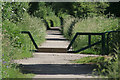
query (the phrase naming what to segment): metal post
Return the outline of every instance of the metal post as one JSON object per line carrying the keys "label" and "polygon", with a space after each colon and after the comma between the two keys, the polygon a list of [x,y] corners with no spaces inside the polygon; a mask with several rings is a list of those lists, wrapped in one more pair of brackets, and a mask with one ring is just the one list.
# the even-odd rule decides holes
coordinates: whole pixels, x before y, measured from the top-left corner
{"label": "metal post", "polygon": [[33,44],[37,50],[38,48],[38,47],[36,43],[31,34],[29,31],[21,31],[21,33],[25,33],[28,34],[30,38],[33,43]]}
{"label": "metal post", "polygon": [[92,47],[91,46],[91,35],[89,33],[88,38],[88,46]]}
{"label": "metal post", "polygon": [[109,54],[109,34],[111,33],[108,33],[107,36],[107,49],[106,53]]}
{"label": "metal post", "polygon": [[71,42],[67,48],[68,51],[77,37],[78,35],[78,34],[77,32]]}
{"label": "metal post", "polygon": [[101,52],[102,55],[106,54],[105,45],[105,33],[103,33],[102,36],[102,54]]}

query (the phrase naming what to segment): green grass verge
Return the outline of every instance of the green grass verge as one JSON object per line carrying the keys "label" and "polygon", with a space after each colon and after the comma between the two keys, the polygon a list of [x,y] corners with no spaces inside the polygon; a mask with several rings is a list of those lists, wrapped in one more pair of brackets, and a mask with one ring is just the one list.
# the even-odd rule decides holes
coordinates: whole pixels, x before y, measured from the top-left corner
{"label": "green grass verge", "polygon": [[105,78],[106,77],[111,78],[115,78],[113,79],[118,80],[119,76],[120,78],[119,72],[120,74],[119,69],[120,68],[119,65],[120,65],[119,61],[120,61],[118,57],[119,57],[119,54],[113,54],[109,56],[101,56],[95,57],[91,56],[87,57],[83,57],[83,58],[72,61],[71,60],[72,63],[83,64],[94,64],[98,67],[95,67],[94,71],[93,69],[93,74],[97,74],[102,77]]}
{"label": "green grass verge", "polygon": [[101,56],[97,57],[93,57],[89,56],[90,57],[84,57],[80,59],[78,59],[72,62],[74,63],[87,64],[91,64],[89,63],[93,64],[96,64],[104,62],[105,58]]}
{"label": "green grass verge", "polygon": [[4,67],[3,70],[4,71],[3,74],[5,75],[4,78],[30,78],[34,77],[34,74],[22,74],[19,69],[18,69],[14,67],[11,67],[7,66],[9,67]]}

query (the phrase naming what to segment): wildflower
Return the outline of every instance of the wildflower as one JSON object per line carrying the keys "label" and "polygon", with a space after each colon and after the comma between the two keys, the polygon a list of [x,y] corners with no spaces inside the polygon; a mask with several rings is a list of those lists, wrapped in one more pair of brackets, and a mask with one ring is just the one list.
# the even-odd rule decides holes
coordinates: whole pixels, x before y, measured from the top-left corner
{"label": "wildflower", "polygon": [[25,10],[27,9],[23,8],[24,11],[27,11]]}
{"label": "wildflower", "polygon": [[10,66],[5,66],[8,68]]}
{"label": "wildflower", "polygon": [[7,61],[3,61],[3,64],[7,63],[5,62]]}

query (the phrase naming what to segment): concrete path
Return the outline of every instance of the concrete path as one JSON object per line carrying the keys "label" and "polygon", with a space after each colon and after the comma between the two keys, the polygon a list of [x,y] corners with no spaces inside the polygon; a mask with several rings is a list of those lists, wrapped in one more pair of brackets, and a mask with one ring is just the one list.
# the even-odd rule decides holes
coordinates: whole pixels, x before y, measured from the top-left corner
{"label": "concrete path", "polygon": [[54,30],[49,30],[47,31],[46,40],[44,43],[39,46],[38,52],[43,52],[56,53],[67,53],[67,48],[70,42],[66,39],[65,39],[61,33],[60,33],[59,29],[54,29],[56,30],[52,29]]}
{"label": "concrete path", "polygon": [[48,32],[47,30],[46,41],[40,46],[38,47],[42,48],[40,47],[49,48],[67,48],[70,42],[66,40],[63,36],[64,35],[61,35],[60,31],[56,30],[49,30]]}
{"label": "concrete path", "polygon": [[26,73],[31,73],[35,74],[34,78],[47,78],[49,80],[49,78],[74,78],[72,79],[76,78],[95,78],[98,76],[95,76],[93,77],[92,71],[96,66],[93,64],[75,64],[71,62],[72,60],[79,59],[83,57],[92,56],[99,56],[97,55],[89,55],[81,54],[77,54],[67,53],[69,54],[63,53],[33,53],[34,57],[32,58],[17,60],[15,60],[16,63],[21,64],[22,64],[21,69],[22,72],[28,74]]}
{"label": "concrete path", "polygon": [[[80,54],[64,53],[60,53],[54,52],[50,53],[48,52],[44,52],[44,50],[40,52],[37,52],[33,53],[33,57],[32,58],[17,60],[14,61],[15,63],[22,64],[21,67],[21,71],[24,73],[32,73],[37,74],[33,77],[36,78],[45,78],[39,80],[43,80],[46,78],[46,80],[50,80],[51,78],[74,78],[70,80],[76,80],[76,78],[95,78],[92,75],[92,71],[95,67],[95,65],[93,64],[74,64],[70,61],[77,59],[79,59],[83,57],[92,56],[99,56],[97,55],[92,55]],[[66,40],[61,34],[59,30],[49,30],[48,32],[47,30],[46,42],[44,43],[40,46],[38,46],[42,49],[43,48],[49,48],[49,49],[45,49],[49,51],[51,49],[55,49],[57,48],[61,49],[61,50],[58,51],[60,51],[63,49],[60,48],[67,48],[68,44],[69,46],[69,41]],[[56,50],[52,50],[54,51]],[[97,77],[96,75],[95,77]],[[54,79],[56,80],[58,79]]]}
{"label": "concrete path", "polygon": [[21,64],[25,64],[23,65],[27,64],[25,65],[34,64],[72,64],[71,60],[72,61],[76,59],[79,59],[83,57],[92,56],[97,56],[99,55],[94,55],[80,54],[65,53],[42,53],[38,52],[40,53],[33,53],[33,56],[35,57],[31,58],[18,60],[15,60],[16,63]]}

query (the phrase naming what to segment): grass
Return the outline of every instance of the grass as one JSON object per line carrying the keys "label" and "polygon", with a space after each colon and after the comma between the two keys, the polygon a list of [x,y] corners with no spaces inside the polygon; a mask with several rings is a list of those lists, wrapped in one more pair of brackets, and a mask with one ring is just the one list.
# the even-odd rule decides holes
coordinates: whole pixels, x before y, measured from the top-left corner
{"label": "grass", "polygon": [[45,41],[45,36],[46,28],[44,24],[41,20],[40,18],[33,17],[29,15],[26,13],[22,14],[24,15],[21,22],[14,23],[8,20],[4,20],[3,23],[3,27],[2,34],[3,32],[2,47],[2,62],[3,60],[2,69],[2,77],[5,78],[30,78],[34,76],[33,74],[22,74],[18,68],[16,68],[17,64],[13,64],[12,61],[12,60],[19,59],[28,58],[33,56],[32,53],[31,51],[30,53],[30,50],[34,50],[35,48],[32,43],[28,35],[19,33],[22,31],[30,31],[33,36],[33,39],[34,37],[36,43],[39,45],[43,42]]}
{"label": "grass", "polygon": [[[91,32],[100,33],[113,30],[117,30],[119,28],[118,25],[118,18],[110,17],[111,18],[101,17],[103,16],[95,17],[89,17],[84,19],[74,19],[76,18],[72,17],[68,16],[69,17],[65,17],[64,22],[64,26],[63,33],[66,38],[70,40],[72,40],[74,36],[77,32]],[[83,36],[78,36],[73,45],[72,46],[74,50],[77,50],[84,47],[88,45],[88,36],[82,35]],[[89,50],[85,50],[85,51],[79,53],[97,54],[101,54],[101,44],[99,44],[97,45],[92,47],[90,51],[90,48]],[[101,40],[101,36],[92,36],[91,39],[91,43],[94,43]],[[76,22],[73,26],[73,22],[76,20]]]}
{"label": "grass", "polygon": [[[34,77],[34,74],[22,74],[19,69],[18,69],[14,67],[8,67],[10,66],[6,67],[2,66],[5,67],[3,69],[5,72],[2,73],[7,76],[4,76],[4,78],[30,78]],[[6,71],[6,70],[7,70],[8,71]]]}
{"label": "grass", "polygon": [[[64,36],[70,40],[72,40],[72,39],[76,33],[77,32],[95,32],[99,33],[107,31],[118,30],[120,29],[119,23],[119,19],[117,18],[112,17],[108,18],[102,16],[96,17],[90,17],[83,19],[76,19],[73,17],[68,16],[64,19],[64,23],[63,27],[64,26],[63,30]],[[93,73],[97,74],[103,77],[103,79],[106,75],[109,78],[115,78],[113,79],[118,80],[119,77],[120,79],[120,73],[118,64],[119,65],[120,65],[119,62],[120,62],[119,59],[120,56],[119,55],[120,43],[119,34],[113,34],[109,35],[111,36],[109,44],[110,45],[110,49],[111,53],[113,53],[112,55],[109,55],[112,57],[84,57],[80,59],[73,61],[72,61],[73,63],[84,64],[95,64],[99,67],[96,69],[94,69]],[[87,44],[88,46],[88,39],[87,41],[88,37],[86,36],[78,36],[73,45],[72,46],[73,50],[77,50],[86,46]],[[80,52],[77,54],[81,53],[86,54],[101,54],[101,44],[99,44],[97,45],[92,47],[86,50]],[[99,36],[92,36],[91,39],[92,39],[92,43],[94,43],[100,40],[102,38]],[[116,48],[114,45],[114,44],[118,43],[117,47],[118,48],[117,51],[115,50]],[[79,20],[74,24],[76,25],[72,25],[72,24],[75,20]],[[71,35],[69,33],[70,31]],[[110,54],[109,52],[108,54]],[[114,53],[115,55],[113,55]]]}
{"label": "grass", "polygon": [[[49,27],[60,27],[61,23],[60,25],[60,21],[59,17],[58,17],[55,15],[50,15],[52,16],[47,16],[46,19],[48,23]],[[53,26],[51,26],[51,24],[50,20],[54,21],[53,22]]]}
{"label": "grass", "polygon": [[75,18],[69,15],[67,15],[64,17],[63,26],[63,32],[64,36],[68,39],[70,39],[68,32],[71,24],[75,19]]}
{"label": "grass", "polygon": [[49,15],[45,15],[47,16],[43,18],[47,21],[49,27],[60,27],[61,25],[60,19],[57,15],[56,17],[54,10],[53,12],[51,11],[47,12],[49,13]]}
{"label": "grass", "polygon": [[105,59],[106,58],[101,56],[97,57],[87,56],[89,57],[84,57],[80,59],[78,59],[74,61],[73,62],[73,63],[86,64],[95,64],[102,63]]}
{"label": "grass", "polygon": [[95,54],[95,55],[99,53],[100,53],[100,51],[96,51],[93,49],[90,48],[83,51],[77,53],[80,54]]}
{"label": "grass", "polygon": [[108,78],[114,78],[114,80],[118,80],[119,76],[120,78],[119,72],[120,74],[119,69],[119,64],[120,66],[119,61],[119,54],[114,53],[114,54],[107,56],[101,56],[95,57],[91,56],[87,57],[83,57],[83,58],[72,61],[72,63],[83,64],[96,64],[97,66],[98,67],[93,70],[93,74],[97,74],[103,78],[107,77]]}

